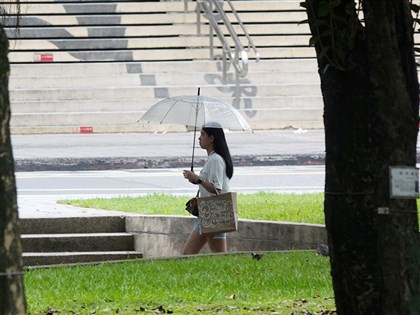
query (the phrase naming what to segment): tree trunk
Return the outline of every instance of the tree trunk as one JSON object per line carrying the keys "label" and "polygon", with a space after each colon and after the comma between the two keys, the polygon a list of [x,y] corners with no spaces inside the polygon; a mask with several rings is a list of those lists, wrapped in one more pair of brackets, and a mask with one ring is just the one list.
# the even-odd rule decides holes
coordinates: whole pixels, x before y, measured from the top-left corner
{"label": "tree trunk", "polygon": [[8,87],[9,65],[7,56],[8,50],[8,40],[0,23],[0,134],[0,315],[22,315],[26,313],[26,303],[24,295],[24,288],[21,255],[22,251],[18,226],[18,217],[16,189],[14,171],[14,163],[11,144],[9,124],[10,118],[10,108]]}
{"label": "tree trunk", "polygon": [[[390,199],[389,169],[392,165],[416,167],[416,147],[418,128],[418,83],[414,52],[412,23],[408,0],[375,0],[363,1],[365,25],[360,24],[353,0],[345,0],[329,2],[318,0],[306,0],[305,4],[316,49],[324,103],[324,117],[326,148],[325,217],[331,256],[332,277],[338,314],[359,315],[420,315],[420,242],[416,199]],[[378,214],[379,207],[389,208],[389,214]],[[325,3],[329,3],[330,7],[326,9]]]}

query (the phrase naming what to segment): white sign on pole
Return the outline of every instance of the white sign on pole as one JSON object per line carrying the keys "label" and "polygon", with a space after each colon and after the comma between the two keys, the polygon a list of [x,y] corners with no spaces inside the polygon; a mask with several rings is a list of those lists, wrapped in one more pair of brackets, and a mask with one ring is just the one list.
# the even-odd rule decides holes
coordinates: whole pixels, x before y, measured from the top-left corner
{"label": "white sign on pole", "polygon": [[419,169],[414,167],[390,167],[390,198],[408,198],[415,199],[419,197]]}

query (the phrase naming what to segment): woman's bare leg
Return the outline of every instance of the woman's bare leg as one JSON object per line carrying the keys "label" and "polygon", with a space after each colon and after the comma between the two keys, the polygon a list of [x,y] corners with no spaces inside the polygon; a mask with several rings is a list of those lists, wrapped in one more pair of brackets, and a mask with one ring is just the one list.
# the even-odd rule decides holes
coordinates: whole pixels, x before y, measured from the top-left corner
{"label": "woman's bare leg", "polygon": [[200,251],[204,246],[207,241],[207,237],[205,236],[200,235],[198,232],[193,230],[190,234],[184,246],[184,248],[182,254],[185,255],[189,255],[198,254]]}
{"label": "woman's bare leg", "polygon": [[212,252],[227,252],[227,244],[226,239],[221,239],[213,238],[209,236],[207,239],[209,246]]}

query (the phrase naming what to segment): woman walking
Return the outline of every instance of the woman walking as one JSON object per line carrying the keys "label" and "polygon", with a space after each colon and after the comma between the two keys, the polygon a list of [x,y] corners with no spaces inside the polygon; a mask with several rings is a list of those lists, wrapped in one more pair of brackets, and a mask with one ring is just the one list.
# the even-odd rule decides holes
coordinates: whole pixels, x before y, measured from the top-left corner
{"label": "woman walking", "polygon": [[[199,195],[203,197],[221,193],[229,192],[230,188],[230,180],[233,175],[233,165],[223,129],[212,123],[211,127],[203,127],[200,133],[199,142],[201,148],[207,151],[208,158],[199,175],[196,174],[192,171],[184,170],[182,175],[193,184],[199,184]],[[226,233],[217,233],[210,235],[200,235],[200,219],[196,217],[195,225],[186,242],[183,251],[184,255],[198,254],[207,242],[212,252],[227,252]]]}

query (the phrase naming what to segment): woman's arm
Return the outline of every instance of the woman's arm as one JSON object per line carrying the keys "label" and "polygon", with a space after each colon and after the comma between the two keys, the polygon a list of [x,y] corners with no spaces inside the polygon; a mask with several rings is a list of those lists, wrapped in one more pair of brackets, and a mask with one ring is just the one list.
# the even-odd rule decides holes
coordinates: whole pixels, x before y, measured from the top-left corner
{"label": "woman's arm", "polygon": [[200,177],[197,181],[198,185],[199,184],[209,192],[215,194],[220,194],[221,190],[215,188],[214,184],[207,180],[202,180]]}
{"label": "woman's arm", "polygon": [[214,194],[218,193],[222,190],[218,189],[217,188],[217,192],[216,189],[213,184],[213,183],[208,180],[205,180],[201,178],[196,174],[193,172],[188,170],[184,170],[183,175],[184,173],[184,178],[188,179],[191,183],[196,184],[198,184],[202,186],[209,192]]}

